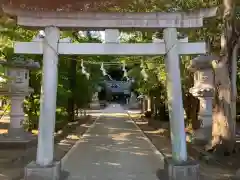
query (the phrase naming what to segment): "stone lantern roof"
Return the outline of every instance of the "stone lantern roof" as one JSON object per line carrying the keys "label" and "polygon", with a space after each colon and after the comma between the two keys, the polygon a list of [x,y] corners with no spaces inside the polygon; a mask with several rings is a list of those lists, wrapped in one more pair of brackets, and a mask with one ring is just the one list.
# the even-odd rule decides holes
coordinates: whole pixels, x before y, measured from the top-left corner
{"label": "stone lantern roof", "polygon": [[28,69],[39,69],[40,67],[39,63],[37,62],[32,61],[34,60],[27,60],[15,59],[11,61],[1,60],[0,59],[0,64],[7,67],[19,68]]}
{"label": "stone lantern roof", "polygon": [[195,72],[196,70],[208,68],[212,68],[212,61],[217,60],[219,60],[220,57],[213,55],[201,55],[191,60],[191,63],[189,67],[188,67],[191,71]]}

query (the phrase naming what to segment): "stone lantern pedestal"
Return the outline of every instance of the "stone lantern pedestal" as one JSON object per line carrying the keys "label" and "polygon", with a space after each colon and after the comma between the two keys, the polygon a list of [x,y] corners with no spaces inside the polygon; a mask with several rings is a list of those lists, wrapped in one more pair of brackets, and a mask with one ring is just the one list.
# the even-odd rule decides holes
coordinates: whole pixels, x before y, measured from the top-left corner
{"label": "stone lantern pedestal", "polygon": [[199,99],[200,103],[198,118],[201,122],[201,128],[195,131],[194,140],[195,143],[201,143],[206,144],[211,138],[212,134],[212,117],[214,90],[214,78],[212,66],[212,60],[215,60],[217,57],[205,55],[204,56],[200,56],[192,60],[192,63],[190,68],[194,73],[194,87],[189,90],[191,94]]}
{"label": "stone lantern pedestal", "polygon": [[202,121],[201,122],[201,127],[195,131],[194,135],[194,139],[195,143],[200,143],[205,144],[211,139],[212,133],[212,112],[213,94],[213,89],[201,89],[200,87],[196,87],[191,89],[191,92],[198,98],[200,102],[200,107],[199,109],[198,120]]}
{"label": "stone lantern pedestal", "polygon": [[9,117],[10,115],[10,121],[7,134],[1,134],[0,139],[0,144],[4,143],[7,145],[3,147],[15,146],[16,145],[21,145],[25,146],[25,144],[33,141],[34,136],[30,133],[24,131],[23,123],[25,118],[24,107],[24,100],[26,96],[33,92],[33,89],[29,87],[29,69],[39,68],[39,64],[32,61],[25,61],[15,60],[10,62],[4,61],[0,61],[0,65],[1,64],[6,67],[5,75],[10,79],[0,88],[0,95],[8,96],[10,98],[11,106],[10,112]]}

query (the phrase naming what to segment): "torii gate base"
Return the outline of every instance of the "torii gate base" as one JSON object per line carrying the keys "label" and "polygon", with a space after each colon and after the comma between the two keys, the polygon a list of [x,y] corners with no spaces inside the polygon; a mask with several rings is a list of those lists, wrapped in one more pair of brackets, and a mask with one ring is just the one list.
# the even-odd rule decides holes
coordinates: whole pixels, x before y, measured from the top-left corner
{"label": "torii gate base", "polygon": [[41,166],[37,164],[34,162],[32,162],[25,167],[25,171],[24,180],[58,180],[62,179],[63,174],[61,170],[61,163],[62,162],[58,161],[48,166]]}
{"label": "torii gate base", "polygon": [[[199,180],[200,176],[199,163],[196,161],[189,160],[183,163],[179,163],[174,161],[174,160],[170,158],[166,158],[164,159],[165,163],[164,168],[166,174],[167,172],[168,180]],[[161,175],[160,178],[159,176],[160,180],[161,180]]]}

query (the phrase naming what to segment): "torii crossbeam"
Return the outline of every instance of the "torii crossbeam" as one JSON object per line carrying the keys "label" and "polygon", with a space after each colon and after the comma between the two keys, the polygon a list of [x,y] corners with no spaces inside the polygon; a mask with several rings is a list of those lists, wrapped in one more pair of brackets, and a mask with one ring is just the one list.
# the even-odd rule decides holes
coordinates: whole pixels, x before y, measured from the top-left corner
{"label": "torii crossbeam", "polygon": [[[161,55],[166,54],[165,46],[165,42],[155,43],[138,43],[134,44],[122,43],[84,43],[74,43],[58,42],[58,54],[67,55],[142,55],[146,56],[153,55]],[[14,48],[14,52],[18,54],[43,54],[43,41],[38,42],[16,42]],[[179,54],[185,55],[192,54],[206,54],[206,42],[196,42],[192,43],[184,42],[179,42]]]}

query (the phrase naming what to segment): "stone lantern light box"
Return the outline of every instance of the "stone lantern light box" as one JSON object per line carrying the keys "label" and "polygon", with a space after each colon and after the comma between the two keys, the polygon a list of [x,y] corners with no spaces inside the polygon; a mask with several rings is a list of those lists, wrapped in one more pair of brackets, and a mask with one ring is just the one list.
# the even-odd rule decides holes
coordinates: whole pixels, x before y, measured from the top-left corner
{"label": "stone lantern light box", "polygon": [[34,91],[30,88],[29,87],[29,70],[33,69],[37,69],[41,67],[40,66],[38,62],[34,62],[33,60],[24,60],[21,58],[16,58],[18,59],[14,59],[11,61],[7,61],[1,60],[0,63],[2,65],[7,68],[5,70],[5,74],[9,79],[7,82],[7,86],[3,87],[3,89],[8,90],[9,93],[18,93],[23,92],[30,93]]}
{"label": "stone lantern light box", "polygon": [[213,77],[212,61],[214,60],[218,60],[219,58],[219,57],[211,55],[202,55],[195,58],[191,61],[190,69],[193,73],[194,71],[194,87],[190,89],[190,91],[193,95],[194,96],[198,97],[201,96],[208,96],[212,97],[214,88],[213,82],[214,75]]}

